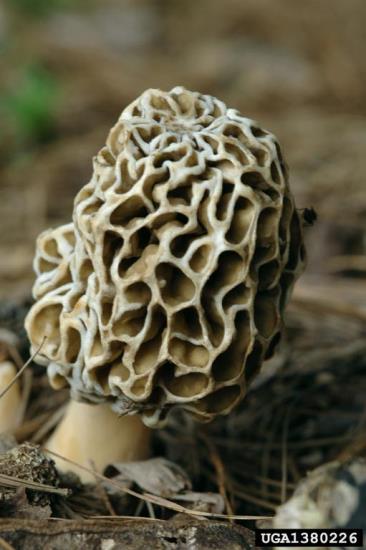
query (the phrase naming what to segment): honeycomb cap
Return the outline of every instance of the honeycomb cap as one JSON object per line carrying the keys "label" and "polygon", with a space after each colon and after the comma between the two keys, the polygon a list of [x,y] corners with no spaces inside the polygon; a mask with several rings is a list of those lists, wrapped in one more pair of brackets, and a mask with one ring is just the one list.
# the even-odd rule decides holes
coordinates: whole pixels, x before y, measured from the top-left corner
{"label": "honeycomb cap", "polygon": [[304,253],[301,222],[289,189],[286,167],[276,138],[214,97],[177,87],[168,92],[152,89],[145,92],[124,110],[109,134],[106,144],[94,159],[92,180],[80,190],[74,202],[73,223],[45,232],[38,238],[34,265],[37,276],[33,291],[36,301],[27,317],[26,325],[33,352],[47,336],[36,361],[48,366],[49,379],[54,389],[70,384],[73,397],[91,402],[109,401],[114,409],[122,414],[139,412],[147,425],[156,425],[171,407],[179,405],[204,421],[229,412],[244,396],[249,382],[257,374],[264,359],[270,357],[279,339],[284,308],[295,280],[303,269]]}

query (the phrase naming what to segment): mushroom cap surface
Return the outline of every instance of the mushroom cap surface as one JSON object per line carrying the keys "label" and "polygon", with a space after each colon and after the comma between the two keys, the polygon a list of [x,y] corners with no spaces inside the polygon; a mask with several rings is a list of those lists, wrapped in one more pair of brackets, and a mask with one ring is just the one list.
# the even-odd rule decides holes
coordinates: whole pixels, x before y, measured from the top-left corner
{"label": "mushroom cap surface", "polygon": [[109,134],[106,144],[94,159],[92,180],[81,189],[75,199],[72,223],[45,232],[38,237],[35,261],[36,280],[33,291],[36,301],[27,318],[26,325],[33,352],[47,338],[36,360],[47,366],[51,385],[57,389],[69,384],[74,397],[91,402],[109,402],[121,414],[139,412],[147,425],[156,425],[173,405],[183,407],[199,419],[210,420],[216,415],[228,413],[244,396],[249,383],[258,372],[264,359],[270,357],[280,337],[283,312],[295,279],[302,272],[305,257],[300,219],[288,186],[287,171],[278,142],[274,136],[215,98],[178,87],[168,92],[149,89],[125,109]]}

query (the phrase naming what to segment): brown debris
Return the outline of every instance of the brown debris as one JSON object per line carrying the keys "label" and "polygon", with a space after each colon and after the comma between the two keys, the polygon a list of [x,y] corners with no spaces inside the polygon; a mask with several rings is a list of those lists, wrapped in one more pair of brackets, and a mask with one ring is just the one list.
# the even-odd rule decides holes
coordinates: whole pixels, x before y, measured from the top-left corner
{"label": "brown debris", "polygon": [[[31,488],[33,484],[36,490],[26,488],[26,493],[30,504],[45,505],[49,503],[49,496],[44,492],[38,492],[36,489],[38,483],[41,490],[43,485],[50,487],[51,492],[53,487],[57,488],[59,480],[58,475],[52,460],[47,459],[37,446],[26,443],[20,445],[0,454],[0,502],[4,503],[8,500],[10,500],[16,491],[16,487],[12,488],[12,481],[18,482],[21,487],[21,481],[28,482],[35,482],[28,484]],[[27,483],[23,486],[27,487]]]}

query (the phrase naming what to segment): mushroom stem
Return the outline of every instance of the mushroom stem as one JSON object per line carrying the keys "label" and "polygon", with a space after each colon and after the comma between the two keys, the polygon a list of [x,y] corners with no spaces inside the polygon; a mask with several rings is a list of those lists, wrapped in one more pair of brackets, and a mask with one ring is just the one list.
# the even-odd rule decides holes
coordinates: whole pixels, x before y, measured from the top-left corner
{"label": "mushroom stem", "polygon": [[[16,381],[0,398],[0,433],[12,432],[20,425],[22,414],[22,399],[19,381]],[[16,366],[10,361],[0,362],[0,395],[8,387],[18,372]]]}
{"label": "mushroom stem", "polygon": [[[64,417],[46,444],[47,449],[88,468],[94,469],[101,474],[108,464],[133,461],[146,459],[149,455],[150,429],[145,426],[137,415],[131,416],[119,416],[113,412],[108,404],[91,405],[71,400],[68,405]],[[73,471],[80,477],[83,482],[91,482],[96,480],[93,475],[65,460],[52,457],[60,471]]]}

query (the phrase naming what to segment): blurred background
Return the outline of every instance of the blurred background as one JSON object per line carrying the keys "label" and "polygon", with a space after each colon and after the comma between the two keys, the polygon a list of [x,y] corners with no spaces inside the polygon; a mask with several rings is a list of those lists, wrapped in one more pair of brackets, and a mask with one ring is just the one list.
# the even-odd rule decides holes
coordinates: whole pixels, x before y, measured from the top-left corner
{"label": "blurred background", "polygon": [[304,2],[289,0],[187,0],[180,2],[164,0],[4,0],[0,6],[0,117],[0,298],[18,298],[29,295],[33,277],[31,266],[35,236],[44,229],[70,220],[73,197],[91,176],[91,158],[102,147],[109,129],[125,106],[145,89],[151,87],[166,89],[179,85],[216,96],[277,135],[285,151],[298,208],[314,207],[320,217],[315,226],[306,230],[309,256],[308,269],[294,296],[298,301],[331,303],[331,307],[364,317],[366,265],[366,101],[366,35],[365,31],[366,5],[365,0],[308,0]]}

